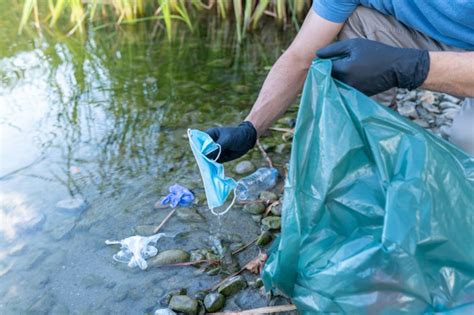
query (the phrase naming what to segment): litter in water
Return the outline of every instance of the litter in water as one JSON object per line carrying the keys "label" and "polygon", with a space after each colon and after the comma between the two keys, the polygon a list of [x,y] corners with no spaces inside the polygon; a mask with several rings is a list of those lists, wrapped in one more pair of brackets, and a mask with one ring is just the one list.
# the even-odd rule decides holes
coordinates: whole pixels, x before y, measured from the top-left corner
{"label": "litter in water", "polygon": [[114,241],[106,240],[105,244],[109,245],[120,244],[121,248],[119,252],[113,255],[113,259],[119,262],[123,263],[127,263],[130,268],[133,268],[137,266],[142,270],[145,270],[147,268],[147,264],[146,259],[152,257],[156,255],[158,251],[156,247],[150,245],[148,244],[155,243],[162,237],[167,236],[163,233],[159,233],[148,237],[138,236],[138,235],[129,237],[124,239],[120,241]]}
{"label": "litter in water", "polygon": [[169,189],[170,193],[161,201],[161,204],[164,205],[170,204],[171,208],[175,208],[178,206],[186,206],[190,205],[193,201],[194,200],[194,196],[192,192],[188,189],[185,187],[178,184],[175,184],[169,187]]}

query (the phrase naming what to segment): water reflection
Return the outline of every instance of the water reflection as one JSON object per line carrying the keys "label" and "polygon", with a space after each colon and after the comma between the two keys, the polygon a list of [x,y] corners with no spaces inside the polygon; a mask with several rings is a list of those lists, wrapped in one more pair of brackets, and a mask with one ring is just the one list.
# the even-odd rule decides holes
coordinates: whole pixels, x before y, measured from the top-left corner
{"label": "water reflection", "polygon": [[[193,268],[160,270],[139,273],[115,264],[111,258],[114,250],[103,245],[104,239],[120,239],[132,235],[136,226],[157,224],[167,214],[153,209],[153,205],[172,183],[179,182],[202,194],[201,183],[184,134],[188,127],[205,128],[217,123],[223,124],[237,122],[243,118],[255,96],[269,66],[287,45],[290,34],[276,34],[272,28],[241,46],[235,46],[232,26],[218,28],[213,22],[206,24],[193,35],[178,34],[176,42],[169,44],[152,25],[145,24],[120,30],[104,29],[99,32],[89,31],[87,38],[70,38],[45,32],[42,37],[16,37],[16,22],[10,21],[3,30],[5,34],[0,43],[0,313],[49,312],[119,312],[124,307],[141,312],[152,310],[166,291],[182,284],[184,279],[195,279]],[[198,224],[187,225],[174,220],[168,228],[173,236],[181,233],[179,238],[166,240],[164,248],[182,248],[187,250],[208,246],[208,235],[218,229],[215,221],[202,207],[201,211],[206,220]],[[66,215],[57,211],[55,203],[76,194],[85,197],[92,206],[81,215]],[[248,218],[239,218],[239,226],[235,226],[236,218],[232,213],[221,222],[228,232],[244,232],[242,241],[258,232],[258,227]],[[195,289],[207,287],[216,280],[205,275],[189,285]]]}

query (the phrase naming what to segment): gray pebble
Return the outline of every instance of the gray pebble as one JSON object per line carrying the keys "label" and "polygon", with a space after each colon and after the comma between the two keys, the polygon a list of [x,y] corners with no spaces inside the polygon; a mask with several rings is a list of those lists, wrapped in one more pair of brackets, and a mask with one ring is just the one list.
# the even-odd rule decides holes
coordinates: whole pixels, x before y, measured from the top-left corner
{"label": "gray pebble", "polygon": [[225,296],[230,296],[245,288],[247,284],[246,283],[244,279],[240,276],[236,276],[231,278],[226,281],[218,288],[218,292],[224,295]]}
{"label": "gray pebble", "polygon": [[197,313],[198,307],[198,301],[186,295],[174,295],[171,299],[169,306],[169,308],[173,310],[173,311],[180,312],[187,314],[193,314]]}
{"label": "gray pebble", "polygon": [[258,215],[263,213],[265,209],[265,206],[260,202],[256,203],[251,203],[247,204],[243,207],[243,211],[254,215]]}
{"label": "gray pebble", "polygon": [[188,262],[190,259],[190,254],[185,251],[178,249],[170,249],[159,253],[155,257],[151,258],[148,262],[149,267],[155,267],[172,264],[184,262]]}
{"label": "gray pebble", "polygon": [[219,293],[209,293],[204,299],[204,305],[208,313],[209,312],[214,312],[218,311],[223,308],[223,307],[225,303],[225,296]]}
{"label": "gray pebble", "polygon": [[264,218],[263,218],[261,222],[263,226],[264,226],[269,229],[280,229],[281,225],[281,218],[277,216],[268,216]]}
{"label": "gray pebble", "polygon": [[278,200],[278,195],[270,191],[262,191],[259,196],[259,199],[268,202],[272,202]]}
{"label": "gray pebble", "polygon": [[236,174],[240,175],[244,175],[248,174],[252,172],[256,169],[254,164],[250,161],[249,161],[245,160],[247,161],[242,161],[238,163],[237,164],[232,171]]}

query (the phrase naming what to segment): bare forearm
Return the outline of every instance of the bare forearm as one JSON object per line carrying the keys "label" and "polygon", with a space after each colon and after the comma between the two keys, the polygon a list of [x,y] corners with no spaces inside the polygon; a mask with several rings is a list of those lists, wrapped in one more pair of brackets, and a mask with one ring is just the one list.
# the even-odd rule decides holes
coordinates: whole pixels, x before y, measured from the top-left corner
{"label": "bare forearm", "polygon": [[421,87],[431,90],[448,93],[460,96],[474,97],[474,52],[430,52],[430,69],[427,78]]}
{"label": "bare forearm", "polygon": [[284,113],[296,98],[301,89],[311,62],[315,55],[316,50],[326,45],[332,41],[342,27],[342,24],[334,23],[328,21],[320,17],[310,10],[300,31],[289,48],[278,60],[274,65],[268,75],[263,85],[259,95],[253,107],[246,120],[251,122],[257,130],[257,134],[260,135],[271,126],[274,121]]}
{"label": "bare forearm", "polygon": [[290,52],[285,52],[274,65],[268,75],[262,87],[258,97],[251,111],[246,119],[251,122],[257,130],[258,136],[269,128],[275,120],[283,114],[294,101],[302,87],[311,61],[303,60],[299,59]]}

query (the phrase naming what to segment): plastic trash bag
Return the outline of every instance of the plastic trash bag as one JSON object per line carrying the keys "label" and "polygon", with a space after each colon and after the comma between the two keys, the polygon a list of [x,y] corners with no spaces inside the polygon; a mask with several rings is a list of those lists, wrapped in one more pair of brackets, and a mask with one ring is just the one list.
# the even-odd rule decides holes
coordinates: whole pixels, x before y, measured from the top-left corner
{"label": "plastic trash bag", "polygon": [[166,235],[163,233],[159,233],[148,237],[138,236],[138,235],[129,237],[124,239],[120,241],[114,241],[106,240],[104,244],[111,245],[116,244],[120,244],[121,248],[118,253],[113,255],[113,259],[119,262],[123,263],[127,263],[130,268],[133,268],[137,266],[142,270],[145,270],[147,268],[147,264],[146,259],[152,257],[156,255],[158,251],[156,247],[149,245],[150,244],[154,244],[162,237]]}
{"label": "plastic trash bag", "polygon": [[331,61],[315,59],[308,73],[299,110],[293,143],[289,172],[285,187],[281,236],[274,244],[262,274],[266,289],[277,288],[292,299],[301,313],[394,314],[404,313],[411,314],[446,312],[459,314],[474,313],[474,159],[446,141],[435,136],[348,86],[331,78]]}
{"label": "plastic trash bag", "polygon": [[170,204],[171,208],[175,208],[178,206],[187,206],[191,204],[194,199],[194,195],[193,194],[190,190],[185,187],[178,184],[175,184],[169,187],[169,189],[170,193],[161,201],[161,204],[164,205]]}
{"label": "plastic trash bag", "polygon": [[231,208],[235,201],[235,192],[234,195],[234,199],[227,209],[219,213],[215,212],[214,209],[222,206],[231,192],[236,188],[237,184],[235,180],[225,176],[223,165],[213,160],[209,159],[206,155],[218,149],[219,153],[215,160],[217,160],[219,156],[221,148],[207,133],[193,129],[188,129],[188,136],[190,145],[194,156],[198,165],[202,179],[209,208],[215,215],[221,215],[225,213]]}

